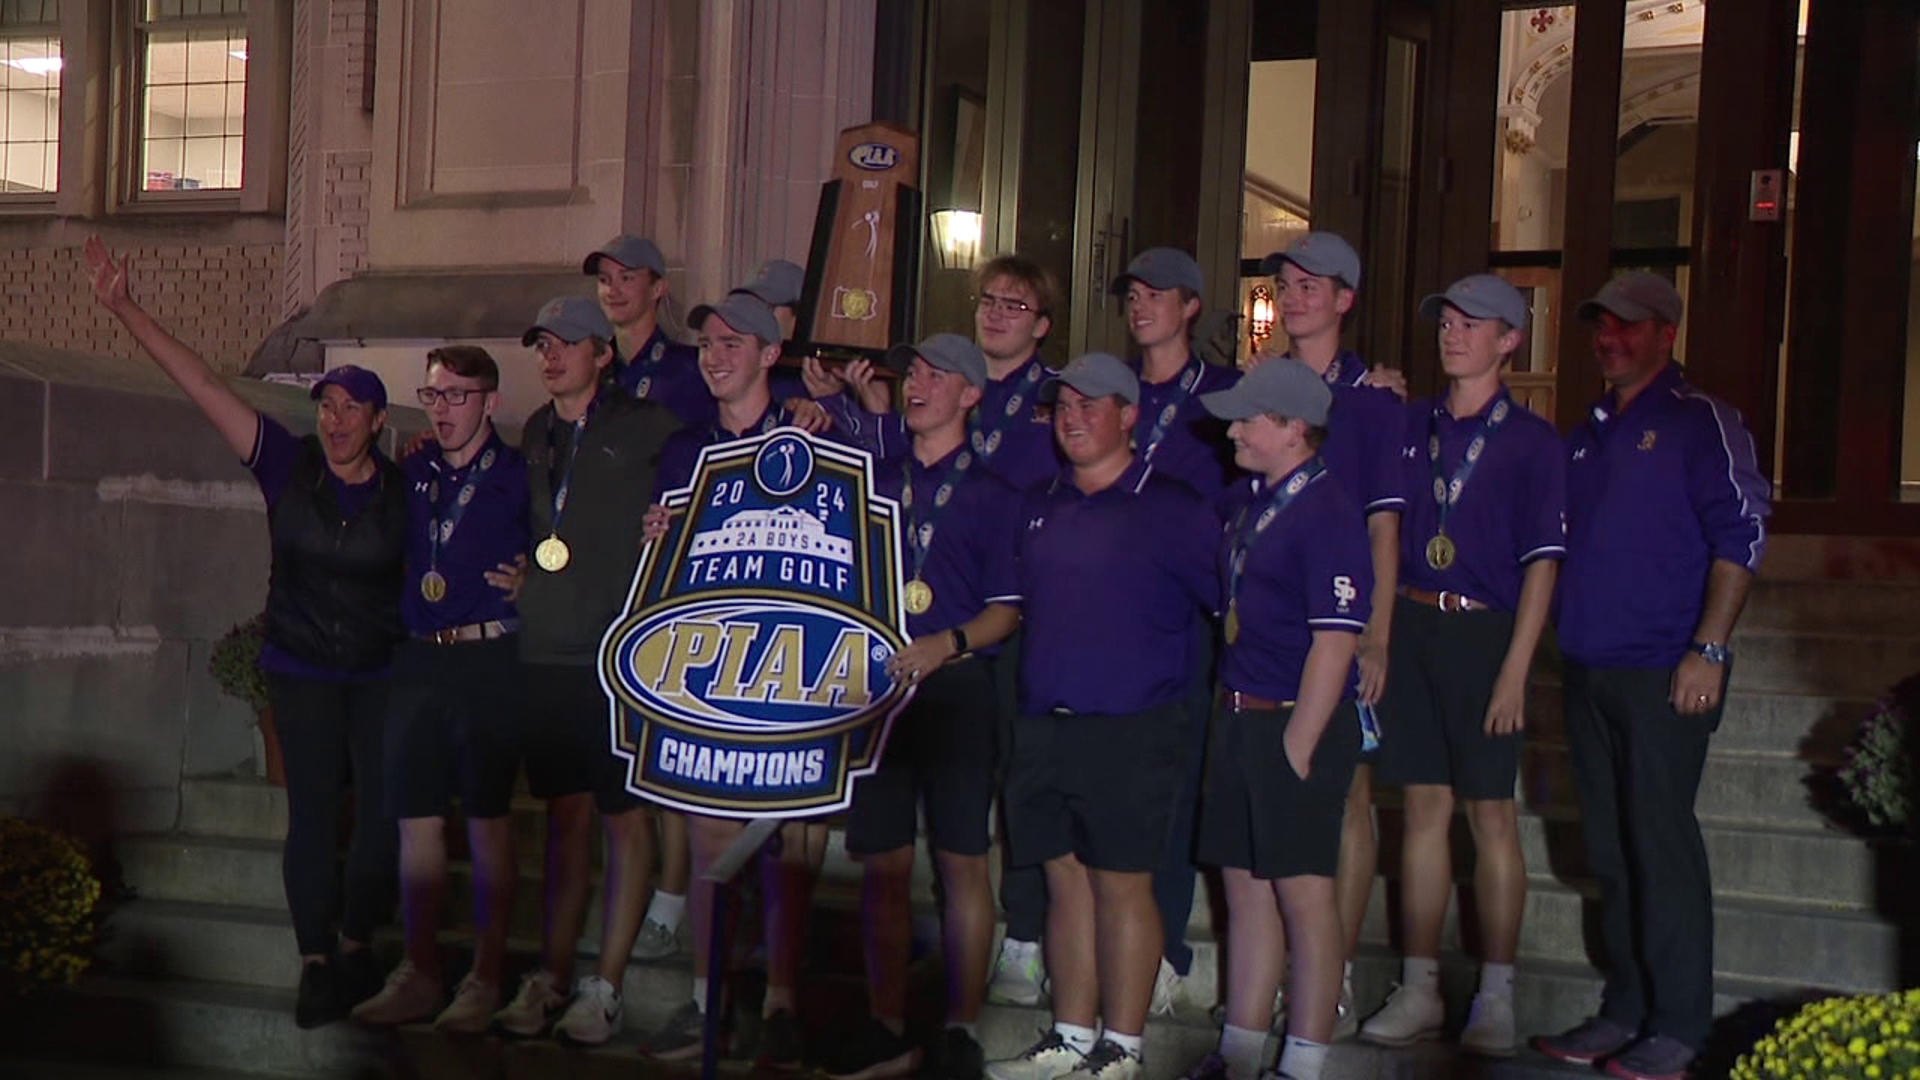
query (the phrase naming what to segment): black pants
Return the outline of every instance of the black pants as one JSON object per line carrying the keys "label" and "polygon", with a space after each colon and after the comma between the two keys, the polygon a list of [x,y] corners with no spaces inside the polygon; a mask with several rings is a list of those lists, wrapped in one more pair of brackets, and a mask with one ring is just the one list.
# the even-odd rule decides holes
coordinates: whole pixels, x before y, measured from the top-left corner
{"label": "black pants", "polygon": [[1212,710],[1214,651],[1210,625],[1197,619],[1196,647],[1202,650],[1196,655],[1191,686],[1183,701],[1188,736],[1183,746],[1183,786],[1176,806],[1165,862],[1153,875],[1152,890],[1161,917],[1163,933],[1163,957],[1182,978],[1190,973],[1194,953],[1186,938],[1200,869],[1194,857],[1198,820],[1198,808],[1206,770],[1206,748]]}
{"label": "black pants", "polygon": [[[397,894],[398,833],[396,823],[385,814],[382,802],[383,731],[388,689],[385,678],[345,683],[269,673],[267,683],[287,775],[288,829],[283,848],[283,883],[301,955],[323,955],[333,951],[332,918],[338,911],[342,937],[369,942],[376,926],[391,917]],[[351,785],[355,796],[354,827],[346,862],[344,900],[337,865],[340,794]]]}
{"label": "black pants", "polygon": [[1600,886],[1603,943],[1607,968],[1601,1015],[1640,1032],[1668,1036],[1697,1048],[1703,1043],[1712,1020],[1712,885],[1705,846],[1694,808],[1709,742],[1723,706],[1704,716],[1681,715],[1669,703],[1671,669],[1585,668],[1568,661],[1564,671],[1565,717],[1589,866]]}

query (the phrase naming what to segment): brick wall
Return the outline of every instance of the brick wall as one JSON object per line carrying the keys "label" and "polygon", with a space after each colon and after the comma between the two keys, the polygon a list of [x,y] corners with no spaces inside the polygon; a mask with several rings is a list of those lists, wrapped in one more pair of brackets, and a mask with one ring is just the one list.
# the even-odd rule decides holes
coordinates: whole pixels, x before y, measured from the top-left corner
{"label": "brick wall", "polygon": [[324,179],[324,210],[322,226],[337,229],[337,277],[349,277],[365,266],[367,259],[367,229],[369,218],[371,151],[353,150],[327,152]]}
{"label": "brick wall", "polygon": [[[251,353],[281,320],[283,244],[227,245],[158,245],[127,247],[120,252],[131,259],[134,296],[167,327],[221,371],[239,372]],[[26,341],[54,347],[126,355],[135,347],[114,318],[96,305],[78,247],[0,247],[0,339]]]}

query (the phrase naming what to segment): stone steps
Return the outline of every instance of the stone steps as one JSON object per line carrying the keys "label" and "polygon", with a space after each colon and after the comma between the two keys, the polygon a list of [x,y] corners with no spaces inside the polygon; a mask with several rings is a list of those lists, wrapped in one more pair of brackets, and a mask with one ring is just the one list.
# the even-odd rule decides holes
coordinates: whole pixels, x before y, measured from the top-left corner
{"label": "stone steps", "polygon": [[1872,627],[1888,636],[1920,636],[1920,585],[1910,581],[1814,581],[1773,578],[1764,572],[1754,582],[1738,626],[1744,630],[1793,631],[1802,633],[1857,632],[1860,627]]}

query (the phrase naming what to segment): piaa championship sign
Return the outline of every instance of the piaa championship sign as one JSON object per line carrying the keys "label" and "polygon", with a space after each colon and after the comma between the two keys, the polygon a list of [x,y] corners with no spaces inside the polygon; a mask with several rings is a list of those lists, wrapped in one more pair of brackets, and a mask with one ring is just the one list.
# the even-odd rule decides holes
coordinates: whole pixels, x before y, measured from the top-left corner
{"label": "piaa championship sign", "polygon": [[781,429],[703,450],[690,487],[667,496],[670,525],[642,554],[624,615],[610,627],[600,649],[601,678],[610,700],[612,750],[628,762],[627,787],[642,797],[692,813],[740,818],[813,816],[848,806],[853,780],[875,769],[893,717],[911,695],[887,674],[884,662],[906,643],[897,504],[874,492],[866,453],[815,440],[796,428]]}

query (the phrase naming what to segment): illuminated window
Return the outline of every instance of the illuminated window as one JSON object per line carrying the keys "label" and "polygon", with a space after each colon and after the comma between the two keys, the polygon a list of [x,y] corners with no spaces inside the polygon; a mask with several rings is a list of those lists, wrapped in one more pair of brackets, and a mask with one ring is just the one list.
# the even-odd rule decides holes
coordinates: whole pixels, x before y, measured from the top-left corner
{"label": "illuminated window", "polygon": [[142,90],[136,136],[139,153],[141,191],[233,190],[241,188],[248,46],[246,0],[143,0],[135,31]]}
{"label": "illuminated window", "polygon": [[53,193],[57,188],[59,153],[60,87],[62,66],[58,0],[0,0],[0,194],[31,195]]}

